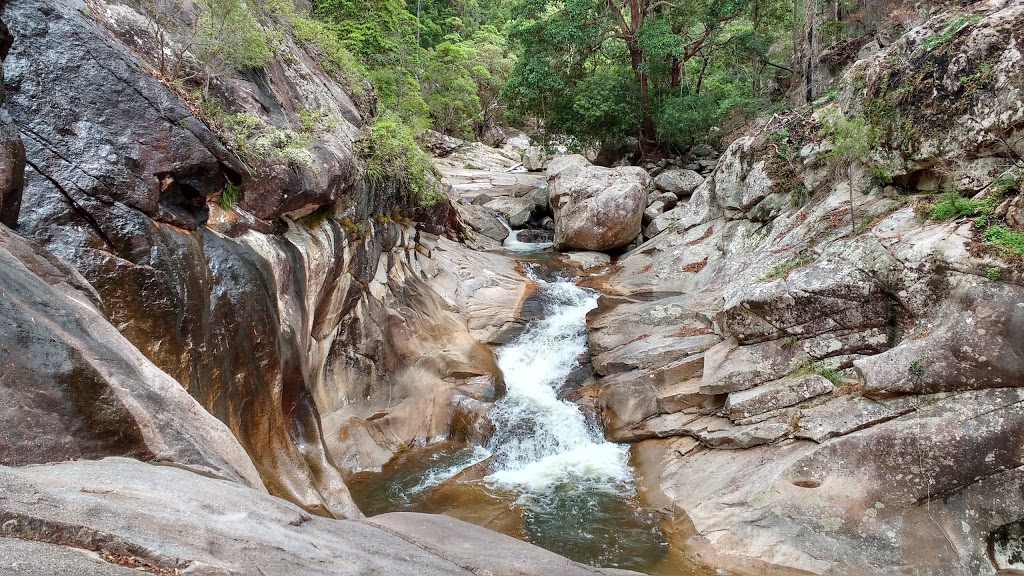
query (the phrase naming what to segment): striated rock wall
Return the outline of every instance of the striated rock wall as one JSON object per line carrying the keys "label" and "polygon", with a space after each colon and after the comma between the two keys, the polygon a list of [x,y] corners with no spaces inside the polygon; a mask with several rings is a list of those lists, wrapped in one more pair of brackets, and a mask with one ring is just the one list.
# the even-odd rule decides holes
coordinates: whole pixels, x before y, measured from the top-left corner
{"label": "striated rock wall", "polygon": [[[94,300],[97,324],[105,317],[153,366],[146,371],[171,377],[232,431],[269,491],[324,516],[360,517],[342,480],[341,470],[379,467],[404,447],[454,437],[480,437],[488,432],[483,416],[502,386],[491,352],[470,335],[465,318],[427,285],[438,264],[413,227],[383,214],[392,208],[357,185],[358,167],[352,149],[362,118],[344,86],[290,39],[286,39],[289,56],[256,71],[219,79],[212,88],[236,112],[245,111],[276,127],[296,127],[300,110],[316,109],[336,120],[311,139],[309,167],[280,160],[244,160],[146,67],[154,48],[146,14],[132,3],[94,2],[77,6],[53,0],[19,0],[8,3],[2,15],[15,40],[4,65],[9,96],[5,107],[26,143],[25,191],[17,232],[75,269]],[[149,460],[162,454],[137,437],[120,446],[46,451],[4,463],[42,462],[56,459],[124,454]],[[30,434],[44,434],[26,414],[14,413],[11,424]],[[109,431],[86,415],[83,438]],[[10,374],[9,391],[30,386],[27,373]],[[81,381],[67,374],[55,375],[57,385],[74,391]],[[228,209],[218,200],[231,187],[239,201]]]}
{"label": "striated rock wall", "polygon": [[[623,258],[601,285],[610,294],[588,320],[604,420],[612,438],[632,442],[650,499],[670,512],[676,537],[696,547],[712,564],[749,573],[812,574],[986,574],[1023,568],[1012,551],[1021,549],[1024,385],[1024,291],[1019,257],[990,243],[983,232],[994,224],[1022,232],[1010,215],[1020,196],[1023,67],[1019,47],[1024,34],[1024,5],[1018,2],[978,2],[961,9],[948,8],[849,69],[839,82],[838,110],[876,130],[871,154],[857,159],[835,153],[834,111],[805,107],[774,117],[738,140],[723,154],[718,168],[686,204],[664,214],[675,224]],[[925,217],[941,189],[992,203],[985,216],[936,221]]]}

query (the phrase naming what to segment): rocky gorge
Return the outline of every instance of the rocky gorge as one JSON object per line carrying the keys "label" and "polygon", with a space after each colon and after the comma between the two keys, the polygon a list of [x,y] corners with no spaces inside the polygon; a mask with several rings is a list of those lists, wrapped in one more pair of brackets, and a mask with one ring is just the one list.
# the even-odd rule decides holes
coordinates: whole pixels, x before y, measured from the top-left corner
{"label": "rocky gorge", "polygon": [[[448,186],[445,200],[409,219],[362,178],[355,149],[374,104],[324,68],[311,48],[286,36],[289,57],[259,70],[225,76],[213,87],[231,107],[270,130],[301,132],[304,110],[332,120],[308,132],[307,159],[244,156],[205,122],[193,101],[153,73],[158,50],[146,4],[127,1],[6,0],[2,11],[3,100],[0,179],[0,574],[161,574],[627,574],[626,570],[593,567],[462,520],[521,536],[523,521],[396,511],[366,518],[348,490],[353,477],[374,477],[408,453],[443,445],[489,446],[501,424],[494,407],[509,397],[501,351],[545,317],[560,294],[533,266],[550,265],[595,297],[582,311],[586,326],[557,401],[602,425],[585,446],[629,458],[641,501],[670,546],[700,565],[735,574],[1011,574],[1024,570],[1024,395],[1024,297],[1020,259],[993,243],[991,229],[1021,230],[1024,3],[996,0],[935,8],[900,38],[878,43],[832,76],[832,95],[761,119],[724,148],[647,166],[599,167],[582,155],[554,153],[512,136],[502,149],[439,138],[438,166]],[[871,156],[845,157],[834,110],[855,111],[881,127]],[[961,194],[992,205],[977,217],[931,218],[932,194],[949,183]],[[445,485],[480,481],[480,462],[470,462]],[[510,241],[533,245],[527,257],[509,249]],[[679,564],[664,564],[658,573],[685,573]]]}

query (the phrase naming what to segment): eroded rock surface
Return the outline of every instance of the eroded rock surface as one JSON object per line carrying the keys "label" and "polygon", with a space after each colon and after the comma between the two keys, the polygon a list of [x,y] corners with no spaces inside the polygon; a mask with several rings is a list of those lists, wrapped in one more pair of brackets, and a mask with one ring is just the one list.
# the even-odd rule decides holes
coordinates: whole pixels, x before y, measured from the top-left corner
{"label": "eroded rock surface", "polygon": [[[310,145],[311,165],[294,167],[272,158],[260,163],[244,162],[171,91],[140,65],[153,48],[144,15],[131,6],[99,2],[91,12],[47,0],[18,0],[7,4],[3,16],[16,40],[4,65],[10,92],[6,106],[25,140],[29,167],[18,232],[73,267],[96,290],[95,306],[144,357],[185,389],[236,435],[269,491],[324,516],[358,517],[338,467],[375,468],[406,446],[435,439],[486,434],[485,412],[502,387],[490,351],[470,336],[464,319],[425,283],[436,266],[414,228],[380,216],[393,208],[374,194],[357,193],[352,142],[362,118],[343,87],[298,46],[289,45],[295,57],[269,65],[265,78],[231,77],[217,83],[218,96],[271,126],[297,126],[299,110],[315,108],[337,120],[333,129],[319,132]],[[227,211],[216,201],[229,182],[237,187],[239,202]],[[343,195],[351,199],[331,217],[321,214]]]}
{"label": "eroded rock surface", "polygon": [[[1024,127],[1024,109],[1007,99],[1024,89],[1019,43],[1024,13],[1020,3],[978,3],[959,15],[939,15],[851,67],[842,86],[841,110],[870,111],[882,103],[932,131],[918,136],[894,128],[869,161],[891,171],[894,184],[887,189],[861,164],[838,166],[827,154],[833,144],[820,136],[822,110],[801,109],[739,137],[718,159],[716,171],[684,203],[653,218],[644,233],[652,239],[620,258],[611,274],[597,281],[607,294],[588,320],[600,405],[610,438],[631,442],[653,501],[671,511],[676,538],[699,550],[712,564],[754,574],[988,574],[1021,567],[1011,551],[1020,549],[1022,451],[1023,291],[1019,266],[984,244],[984,222],[926,220],[914,194],[943,188],[945,179],[971,193],[992,188],[998,174],[1016,174],[1017,143],[1003,137]],[[1020,232],[1013,208],[1021,191],[1012,185],[996,201],[1000,222]],[[959,79],[977,69],[992,70],[976,97],[965,97]],[[939,49],[933,43],[948,22],[962,22]],[[775,155],[781,146],[793,153],[789,162]]]}

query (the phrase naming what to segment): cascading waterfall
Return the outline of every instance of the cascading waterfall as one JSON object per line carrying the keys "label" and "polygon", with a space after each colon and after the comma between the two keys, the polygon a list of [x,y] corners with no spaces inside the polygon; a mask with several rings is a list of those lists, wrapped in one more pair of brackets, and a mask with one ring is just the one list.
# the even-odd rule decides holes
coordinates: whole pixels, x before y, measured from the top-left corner
{"label": "cascading waterfall", "polygon": [[[469,516],[491,522],[505,510],[510,533],[578,561],[598,566],[625,568],[660,574],[696,574],[675,564],[662,567],[669,549],[657,515],[641,506],[636,489],[627,446],[606,442],[599,423],[585,414],[577,405],[559,396],[587,348],[586,314],[597,306],[598,295],[565,279],[544,280],[531,271],[527,274],[537,283],[545,311],[541,319],[532,321],[518,337],[495,352],[508,391],[490,412],[494,432],[486,447],[453,445],[429,450],[360,485],[349,483],[363,510],[370,515],[396,510],[451,513],[452,509],[444,494],[458,494],[469,507],[461,511]],[[471,472],[468,479],[452,481],[477,464],[487,471]],[[523,244],[523,250],[538,254],[538,244]]]}
{"label": "cascading waterfall", "polygon": [[578,488],[601,488],[614,492],[629,488],[632,478],[627,447],[606,442],[599,428],[588,420],[575,404],[558,398],[558,392],[586,349],[586,314],[597,306],[597,295],[566,280],[548,282],[535,278],[549,300],[549,310],[545,318],[533,324],[513,342],[501,348],[496,357],[505,379],[508,394],[496,406],[491,415],[496,430],[488,448],[493,455],[492,472],[486,479],[495,485],[532,494],[540,494],[562,485],[571,485]]}

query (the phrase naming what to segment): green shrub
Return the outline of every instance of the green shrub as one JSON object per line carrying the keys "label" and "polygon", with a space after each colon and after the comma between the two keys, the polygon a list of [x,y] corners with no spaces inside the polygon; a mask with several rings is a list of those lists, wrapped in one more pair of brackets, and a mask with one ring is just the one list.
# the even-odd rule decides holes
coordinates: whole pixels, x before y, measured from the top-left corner
{"label": "green shrub", "polygon": [[274,55],[281,42],[281,35],[264,27],[252,12],[248,4],[241,0],[202,0],[198,3],[202,10],[197,23],[196,42],[193,51],[200,60],[212,72],[217,73],[219,68],[235,69],[258,68],[269,62]]}
{"label": "green shrub", "polygon": [[928,211],[929,218],[936,220],[947,220],[952,218],[965,217],[986,216],[992,212],[993,208],[991,200],[987,199],[974,200],[965,198],[955,191],[950,191],[942,195],[937,203],[931,206]]}
{"label": "green shrub", "polygon": [[1003,225],[995,225],[988,228],[984,234],[985,240],[985,244],[1004,256],[1009,256],[1024,257],[1024,233],[1013,231]]}
{"label": "green shrub", "polygon": [[298,114],[302,134],[311,135],[323,132],[330,132],[339,126],[340,121],[323,110],[317,109],[301,109]]}
{"label": "green shrub", "polygon": [[807,362],[794,369],[789,375],[793,376],[802,375],[818,375],[823,377],[830,381],[833,385],[838,385],[841,380],[841,375],[837,369],[827,366],[817,362]]}
{"label": "green shrub", "polygon": [[315,19],[299,15],[292,15],[289,19],[294,37],[314,57],[324,70],[336,78],[344,81],[357,96],[363,93],[362,79],[365,74],[361,63],[346,48],[339,38],[338,32],[328,24]]}
{"label": "green shrub", "polygon": [[227,114],[216,100],[204,101],[204,112],[210,122],[244,160],[262,162],[267,161],[284,163],[298,167],[312,166],[313,158],[309,150],[310,140],[308,134],[301,134],[289,129],[283,129],[267,124],[257,116],[247,113]]}
{"label": "green shrub", "polygon": [[982,18],[977,15],[971,15],[969,16],[961,16],[951,20],[939,31],[926,38],[923,44],[924,48],[930,51],[937,47],[950,41],[952,38],[965,24],[977,22]]}
{"label": "green shrub", "polygon": [[997,195],[1004,196],[1014,191],[1021,191],[1024,186],[1024,178],[1019,177],[1012,174],[1002,174],[993,181],[992,185]]}
{"label": "green shrub", "polygon": [[908,373],[915,382],[920,383],[923,379],[926,372],[923,359],[919,358],[913,361],[908,368]]}
{"label": "green shrub", "polygon": [[998,281],[1001,277],[1001,269],[997,267],[989,267],[986,272],[986,276],[989,280],[994,281]]}
{"label": "green shrub", "polygon": [[394,112],[384,112],[375,119],[368,129],[368,134],[357,143],[356,150],[365,163],[365,180],[370,187],[377,190],[392,189],[401,197],[392,199],[399,205],[412,206],[418,205],[431,206],[444,197],[438,184],[436,170],[429,156],[418,146],[413,132]]}

